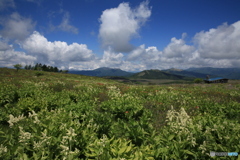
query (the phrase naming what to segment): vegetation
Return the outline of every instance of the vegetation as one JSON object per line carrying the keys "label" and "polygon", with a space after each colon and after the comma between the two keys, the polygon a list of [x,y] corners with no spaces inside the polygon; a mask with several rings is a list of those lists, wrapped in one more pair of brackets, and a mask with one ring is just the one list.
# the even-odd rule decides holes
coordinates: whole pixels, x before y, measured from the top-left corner
{"label": "vegetation", "polygon": [[38,77],[44,74],[42,73],[44,72],[38,71],[34,73],[36,74],[35,75]]}
{"label": "vegetation", "polygon": [[20,64],[15,64],[14,67],[15,68],[17,69],[17,73],[18,71],[18,70],[22,68],[22,65]]}
{"label": "vegetation", "polygon": [[70,73],[75,74],[85,75],[90,76],[96,76],[100,77],[109,76],[129,76],[134,74],[130,72],[123,71],[120,69],[116,69],[104,67],[101,67],[103,68],[99,68],[94,70],[90,70],[74,71],[70,71]]}
{"label": "vegetation", "polygon": [[194,78],[194,83],[202,83],[204,81],[200,78],[196,78],[195,80]]}
{"label": "vegetation", "polygon": [[135,74],[131,76],[130,77],[130,78],[135,79],[161,79],[176,80],[193,80],[193,79],[189,77],[185,77],[180,75],[169,74],[169,73],[158,70],[146,70]]}
{"label": "vegetation", "polygon": [[[0,159],[8,160],[13,159],[83,159],[114,160],[132,159],[136,160],[167,159],[217,159],[221,157],[210,157],[210,151],[223,152],[240,152],[240,146],[239,142],[240,136],[240,81],[231,81],[226,84],[196,84],[148,85],[127,85],[108,79],[50,72],[46,72],[40,77],[35,76],[36,71],[28,70],[20,70],[16,72],[12,69],[0,68]],[[237,157],[226,157],[231,160]]]}
{"label": "vegetation", "polygon": [[204,67],[202,68],[192,68],[185,70],[188,71],[189,71],[201,74],[205,74],[205,76],[204,77],[202,76],[197,78],[204,78],[205,78],[207,74],[208,75],[212,76],[211,77],[211,78],[216,77],[221,77],[231,79],[240,79],[240,68],[214,68],[208,67]]}
{"label": "vegetation", "polygon": [[66,70],[62,70],[59,72],[66,73],[66,74],[70,71]]}
{"label": "vegetation", "polygon": [[59,69],[57,67],[49,66],[48,66],[44,64],[42,65],[41,63],[37,63],[37,64],[33,66],[29,65],[26,65],[24,68],[27,70],[35,70],[42,71],[55,72],[59,72]]}

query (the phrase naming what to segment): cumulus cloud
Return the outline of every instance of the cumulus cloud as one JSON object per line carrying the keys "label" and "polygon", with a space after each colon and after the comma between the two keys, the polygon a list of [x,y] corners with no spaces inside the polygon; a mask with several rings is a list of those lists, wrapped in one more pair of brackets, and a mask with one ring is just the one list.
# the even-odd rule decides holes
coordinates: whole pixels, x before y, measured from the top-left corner
{"label": "cumulus cloud", "polygon": [[225,23],[216,28],[211,29],[208,31],[203,31],[195,35],[194,40],[198,48],[199,55],[203,58],[210,58],[219,60],[222,59],[239,59],[240,57],[240,28],[240,21],[239,21],[229,25]]}
{"label": "cumulus cloud", "polygon": [[99,65],[106,65],[106,64],[113,67],[117,67],[123,63],[123,59],[124,55],[121,53],[117,53],[113,52],[110,48],[107,50],[105,50],[102,58],[100,62],[102,63]]}
{"label": "cumulus cloud", "polygon": [[105,10],[102,14],[100,20],[101,23],[99,31],[99,37],[101,41],[104,48],[112,47],[114,51],[119,52],[127,52],[132,51],[133,47],[129,42],[133,37],[138,35],[138,31],[140,27],[144,24],[151,14],[151,10],[148,5],[148,1],[145,1],[140,4],[136,9],[132,9],[130,8],[129,3],[121,3],[117,8],[113,8]]}
{"label": "cumulus cloud", "polygon": [[0,65],[3,66],[8,67],[12,67],[13,64],[15,64],[19,63],[23,65],[29,64],[33,63],[36,59],[34,56],[28,55],[24,52],[15,51],[13,47],[5,42],[4,43],[3,39],[0,39]]}
{"label": "cumulus cloud", "polygon": [[[161,68],[161,61],[162,51],[159,51],[156,46],[147,47],[146,49],[145,45],[140,45],[140,46],[135,48],[132,52],[129,53],[126,60],[130,62],[133,62],[134,65],[133,66],[135,71],[138,71],[145,68],[146,69],[154,69]],[[135,67],[139,67],[140,68],[135,68]]]}
{"label": "cumulus cloud", "polygon": [[4,40],[0,38],[0,51],[5,51],[11,48],[11,46],[7,44]]}
{"label": "cumulus cloud", "polygon": [[168,46],[163,50],[163,54],[168,58],[185,57],[190,53],[192,53],[193,52],[195,48],[193,46],[187,45],[186,44],[184,40],[185,39],[176,39],[174,36],[171,40],[170,44],[168,44]]}
{"label": "cumulus cloud", "polygon": [[239,21],[229,25],[225,23],[216,28],[211,29],[208,31],[204,31],[197,33],[193,38],[194,45],[190,45],[186,44],[185,40],[186,34],[184,33],[180,39],[173,37],[170,42],[163,50],[164,51],[159,51],[155,46],[151,47],[145,48],[145,45],[142,45],[133,50],[128,56],[127,59],[130,62],[137,62],[143,66],[148,69],[155,68],[159,69],[176,68],[183,68],[181,69],[192,67],[240,67],[240,21]]}
{"label": "cumulus cloud", "polygon": [[136,48],[131,52],[130,53],[127,58],[127,60],[131,61],[134,60],[138,60],[143,57],[145,53],[146,55],[145,46],[146,45],[140,45],[140,46]]}
{"label": "cumulus cloud", "polygon": [[3,11],[9,8],[15,8],[15,5],[14,0],[1,0],[0,3],[0,11]]}
{"label": "cumulus cloud", "polygon": [[0,33],[4,38],[19,41],[24,40],[25,38],[31,34],[34,29],[36,23],[35,23],[29,18],[22,17],[22,16],[17,13],[13,13],[8,17],[0,21],[0,25],[4,27],[3,28],[0,32]]}
{"label": "cumulus cloud", "polygon": [[69,64],[72,62],[80,62],[94,60],[95,56],[92,52],[92,50],[87,49],[87,45],[83,44],[73,43],[69,45],[65,42],[59,41],[50,42],[42,35],[38,32],[35,31],[31,36],[30,36],[21,44],[23,49],[25,49],[29,55],[33,55],[33,56],[37,57],[38,60],[42,62],[48,62],[57,65],[66,64],[64,65]]}

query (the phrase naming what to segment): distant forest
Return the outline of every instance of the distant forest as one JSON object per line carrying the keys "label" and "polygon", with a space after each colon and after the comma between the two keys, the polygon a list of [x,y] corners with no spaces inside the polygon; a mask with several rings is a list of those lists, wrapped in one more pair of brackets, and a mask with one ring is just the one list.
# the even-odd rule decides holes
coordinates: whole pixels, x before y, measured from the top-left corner
{"label": "distant forest", "polygon": [[65,71],[61,70],[60,70],[56,67],[45,65],[46,64],[36,63],[38,64],[31,66],[33,65],[26,65],[24,68],[24,69],[29,70],[36,70],[40,71],[55,72],[68,72],[68,70],[63,70]]}

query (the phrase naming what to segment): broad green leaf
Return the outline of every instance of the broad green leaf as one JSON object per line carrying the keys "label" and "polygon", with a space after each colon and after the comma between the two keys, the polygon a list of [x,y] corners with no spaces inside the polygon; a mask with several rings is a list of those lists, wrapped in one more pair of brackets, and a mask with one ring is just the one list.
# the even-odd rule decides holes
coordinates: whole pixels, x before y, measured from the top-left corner
{"label": "broad green leaf", "polygon": [[195,154],[188,150],[184,150],[184,153],[194,156],[197,156]]}
{"label": "broad green leaf", "polygon": [[127,149],[125,148],[121,148],[118,152],[119,156],[120,155]]}
{"label": "broad green leaf", "polygon": [[24,160],[28,160],[28,158],[27,154],[23,153],[23,156]]}
{"label": "broad green leaf", "polygon": [[169,142],[170,141],[175,137],[175,135],[171,134],[168,138]]}
{"label": "broad green leaf", "polygon": [[130,146],[127,147],[125,152],[129,152],[130,151],[132,147]]}

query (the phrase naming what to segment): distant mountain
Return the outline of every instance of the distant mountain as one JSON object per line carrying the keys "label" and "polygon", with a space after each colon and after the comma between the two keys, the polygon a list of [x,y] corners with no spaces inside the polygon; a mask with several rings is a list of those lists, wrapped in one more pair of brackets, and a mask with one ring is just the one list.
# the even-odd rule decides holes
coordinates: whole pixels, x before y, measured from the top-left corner
{"label": "distant mountain", "polygon": [[104,67],[93,70],[82,70],[78,71],[74,70],[70,70],[69,73],[76,74],[91,76],[104,77],[110,77],[114,76],[121,77],[126,77],[138,79],[171,79],[175,80],[180,79],[187,79],[200,78],[205,79],[206,75],[210,75],[211,78],[217,77],[221,77],[231,79],[240,79],[240,68],[213,68],[209,67],[197,68],[191,68],[184,70],[173,68],[165,70],[146,70],[141,72],[135,73],[124,71],[120,69],[109,68],[107,67]]}
{"label": "distant mountain", "polygon": [[99,68],[94,70],[82,70],[78,71],[74,70],[70,70],[69,73],[73,74],[77,74],[89,76],[95,76],[99,77],[112,76],[129,76],[135,74],[133,73],[124,71],[120,69],[116,69],[105,67],[101,67],[103,68]]}
{"label": "distant mountain", "polygon": [[194,73],[199,73],[207,75],[210,75],[210,77],[215,77],[217,76],[230,79],[240,79],[240,68],[214,68],[208,67],[205,67],[201,68],[190,68],[184,71],[196,72]]}
{"label": "distant mountain", "polygon": [[191,78],[179,75],[172,74],[158,70],[144,70],[144,71],[137,73],[129,77],[129,78],[138,79],[164,79],[179,80],[189,80],[193,78]]}
{"label": "distant mountain", "polygon": [[184,71],[182,69],[172,68],[168,69],[164,71]]}
{"label": "distant mountain", "polygon": [[172,69],[162,70],[163,71],[167,73],[178,75],[184,76],[187,77],[201,78],[205,78],[206,76],[206,74],[196,72],[184,70],[176,69],[174,68],[170,68]]}

